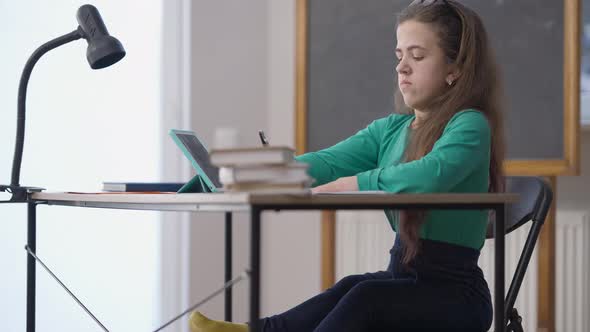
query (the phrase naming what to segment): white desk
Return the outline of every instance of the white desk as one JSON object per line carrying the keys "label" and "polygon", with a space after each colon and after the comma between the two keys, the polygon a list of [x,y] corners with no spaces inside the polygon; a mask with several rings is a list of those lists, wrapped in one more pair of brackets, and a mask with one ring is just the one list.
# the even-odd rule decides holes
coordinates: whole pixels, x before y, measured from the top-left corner
{"label": "white desk", "polygon": [[[250,213],[251,240],[250,247],[251,272],[250,283],[250,331],[259,331],[260,293],[260,247],[261,213],[266,210],[318,210],[327,209],[331,210],[418,209],[481,209],[494,210],[496,215],[495,232],[502,235],[495,238],[495,294],[494,299],[495,331],[504,331],[506,315],[504,307],[504,231],[506,205],[518,201],[518,194],[385,194],[381,193],[357,194],[329,194],[313,195],[303,191],[290,193],[220,193],[174,194],[119,194],[45,193],[35,193],[31,195],[28,204],[28,245],[34,253],[36,246],[36,206],[40,204],[83,207],[120,209],[175,211],[213,211],[226,212],[226,216],[233,212],[244,211]],[[35,331],[35,259],[28,254],[27,259],[27,332]]]}

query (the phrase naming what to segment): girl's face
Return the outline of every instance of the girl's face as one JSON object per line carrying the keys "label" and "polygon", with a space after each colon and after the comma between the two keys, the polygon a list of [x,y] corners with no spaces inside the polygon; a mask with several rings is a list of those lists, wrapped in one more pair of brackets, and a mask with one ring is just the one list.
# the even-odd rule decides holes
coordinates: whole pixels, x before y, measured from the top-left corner
{"label": "girl's face", "polygon": [[410,20],[400,24],[397,29],[397,40],[396,55],[398,62],[396,69],[398,76],[398,85],[406,105],[414,110],[425,112],[431,111],[431,102],[449,88],[448,80],[454,81],[456,74],[453,70],[453,65],[449,64],[445,55],[439,44],[439,39],[435,30],[428,24]]}

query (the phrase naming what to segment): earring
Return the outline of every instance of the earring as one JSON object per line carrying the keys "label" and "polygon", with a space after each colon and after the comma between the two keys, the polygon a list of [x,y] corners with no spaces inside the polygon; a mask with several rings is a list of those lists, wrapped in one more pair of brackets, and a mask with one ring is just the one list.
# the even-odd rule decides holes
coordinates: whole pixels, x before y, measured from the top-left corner
{"label": "earring", "polygon": [[450,86],[454,83],[453,82],[452,78],[448,78],[446,81],[449,86]]}

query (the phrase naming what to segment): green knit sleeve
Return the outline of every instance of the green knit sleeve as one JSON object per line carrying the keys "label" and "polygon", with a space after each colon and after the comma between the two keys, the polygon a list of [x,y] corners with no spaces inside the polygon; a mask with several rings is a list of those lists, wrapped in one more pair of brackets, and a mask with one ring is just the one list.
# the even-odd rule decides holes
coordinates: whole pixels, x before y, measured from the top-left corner
{"label": "green knit sleeve", "polygon": [[463,111],[458,113],[450,120],[438,141],[434,145],[430,153],[417,160],[392,166],[381,167],[357,174],[357,179],[360,190],[382,190],[395,193],[426,193],[447,192],[471,174],[476,168],[483,167],[489,168],[490,144],[490,129],[486,118],[482,113],[475,111]]}
{"label": "green knit sleeve", "polygon": [[307,153],[296,157],[297,161],[306,163],[310,165],[308,172],[310,176],[316,179],[312,186],[316,186],[331,182],[341,177],[349,176],[353,176],[361,172],[377,167],[378,156],[382,135],[387,123],[387,118],[383,118],[374,121],[367,127],[359,131],[354,135],[328,148],[315,152]]}

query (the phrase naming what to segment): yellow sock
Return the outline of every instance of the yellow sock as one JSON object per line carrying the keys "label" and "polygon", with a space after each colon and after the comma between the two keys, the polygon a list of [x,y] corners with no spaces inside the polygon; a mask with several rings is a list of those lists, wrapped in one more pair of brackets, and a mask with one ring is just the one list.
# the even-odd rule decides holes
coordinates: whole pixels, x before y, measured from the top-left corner
{"label": "yellow sock", "polygon": [[237,324],[228,322],[211,320],[203,315],[199,312],[195,311],[190,316],[189,320],[191,332],[248,332],[248,326],[245,324]]}

